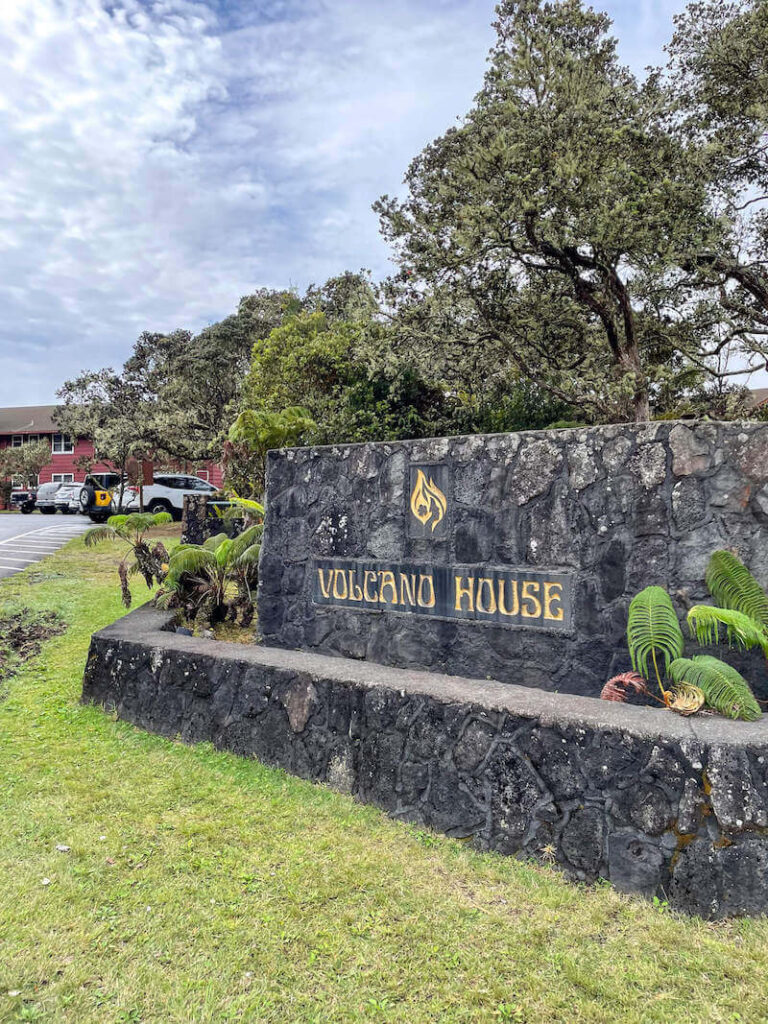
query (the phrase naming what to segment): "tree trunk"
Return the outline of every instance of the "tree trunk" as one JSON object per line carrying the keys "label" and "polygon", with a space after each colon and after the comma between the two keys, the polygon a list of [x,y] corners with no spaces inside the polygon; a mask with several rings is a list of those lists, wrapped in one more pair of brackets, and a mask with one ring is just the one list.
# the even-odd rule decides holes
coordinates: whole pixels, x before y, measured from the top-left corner
{"label": "tree trunk", "polygon": [[635,423],[648,422],[650,418],[649,392],[647,378],[642,367],[637,347],[633,344],[629,349],[623,352],[619,359],[619,364],[623,374],[631,374],[635,382],[635,389],[632,399],[632,418]]}

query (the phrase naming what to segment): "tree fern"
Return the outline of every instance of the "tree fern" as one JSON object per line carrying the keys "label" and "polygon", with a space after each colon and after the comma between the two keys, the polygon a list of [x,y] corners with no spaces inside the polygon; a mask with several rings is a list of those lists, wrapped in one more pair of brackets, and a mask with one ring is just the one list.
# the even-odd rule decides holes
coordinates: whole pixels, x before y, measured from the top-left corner
{"label": "tree fern", "polygon": [[747,682],[735,668],[709,655],[700,655],[691,659],[683,658],[676,659],[669,667],[669,674],[676,684],[686,683],[700,688],[704,694],[708,705],[729,718],[753,721],[761,718],[761,711]]}
{"label": "tree fern", "polygon": [[719,550],[714,552],[710,558],[706,572],[706,584],[716,602],[722,607],[738,611],[768,628],[768,596],[737,556],[726,550]]}
{"label": "tree fern", "polygon": [[215,553],[202,547],[191,546],[174,552],[171,557],[167,580],[169,584],[175,581],[184,573],[197,573],[207,570],[216,570],[217,562]]}
{"label": "tree fern", "polygon": [[110,539],[117,539],[119,535],[112,526],[105,524],[90,528],[84,535],[84,542],[86,546],[92,546],[103,541]]}
{"label": "tree fern", "polygon": [[720,638],[720,625],[725,626],[728,643],[739,647],[745,650],[760,647],[768,658],[768,629],[752,618],[735,609],[717,608],[706,605],[695,605],[688,613],[687,619],[691,635],[696,637],[699,643],[708,645],[717,644]]}
{"label": "tree fern", "polygon": [[630,604],[628,617],[627,638],[633,669],[648,679],[648,663],[651,658],[659,688],[664,692],[657,658],[663,657],[665,675],[668,670],[670,663],[683,655],[684,640],[677,616],[668,593],[661,587],[649,586],[635,596]]}

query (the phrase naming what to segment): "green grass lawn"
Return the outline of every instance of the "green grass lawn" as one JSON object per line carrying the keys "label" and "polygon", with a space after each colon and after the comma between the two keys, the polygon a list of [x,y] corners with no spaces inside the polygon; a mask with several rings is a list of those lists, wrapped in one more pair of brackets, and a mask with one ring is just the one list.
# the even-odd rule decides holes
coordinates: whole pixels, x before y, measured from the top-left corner
{"label": "green grass lawn", "polygon": [[133,1022],[452,1022],[755,1022],[768,1020],[768,924],[761,919],[708,925],[602,887],[586,888],[567,883],[555,870],[474,852],[464,844],[400,824],[343,796],[203,745],[191,748],[144,733],[78,701],[90,633],[121,614],[112,544],[87,552],[78,539],[60,553],[0,584],[0,601],[58,610],[70,624],[67,633],[48,642],[42,656],[9,681],[0,710],[0,1020],[122,1024]]}

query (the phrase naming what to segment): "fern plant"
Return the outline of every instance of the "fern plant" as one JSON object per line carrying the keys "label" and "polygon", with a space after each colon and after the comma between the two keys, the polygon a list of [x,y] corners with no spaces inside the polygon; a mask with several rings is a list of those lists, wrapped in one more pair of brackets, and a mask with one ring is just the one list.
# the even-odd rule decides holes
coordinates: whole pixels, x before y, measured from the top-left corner
{"label": "fern plant", "polygon": [[[165,576],[169,556],[163,544],[158,541],[151,549],[146,539],[148,531],[157,526],[172,522],[172,516],[167,512],[153,513],[137,513],[114,515],[109,518],[106,523],[89,529],[84,535],[84,541],[87,547],[108,540],[120,540],[128,544],[129,550],[118,565],[118,573],[121,584],[122,602],[127,609],[131,606],[132,598],[128,578],[129,574],[140,574],[144,579],[147,587],[151,589],[154,583],[161,584]],[[135,560],[129,566],[128,559],[132,553]]]}
{"label": "fern plant", "polygon": [[721,608],[735,610],[750,618],[764,627],[768,629],[768,595],[736,555],[726,550],[718,550],[711,555],[705,576],[707,586],[714,599]]}
{"label": "fern plant", "polygon": [[736,669],[718,659],[708,655],[699,655],[692,658],[679,658],[673,661],[669,667],[669,676],[679,685],[688,684],[699,688],[703,693],[708,705],[729,718],[753,721],[761,718],[761,711],[747,682]]}
{"label": "fern plant", "polygon": [[761,623],[740,611],[704,605],[696,605],[688,611],[687,621],[691,633],[701,645],[717,645],[720,641],[720,626],[725,627],[726,640],[730,646],[735,646],[743,650],[749,650],[759,646],[768,659],[768,628],[764,627]]}
{"label": "fern plant", "polygon": [[[159,607],[182,607],[190,619],[220,620],[228,615],[234,619],[239,613],[242,625],[247,625],[252,621],[254,610],[253,594],[258,580],[258,562],[263,524],[255,524],[232,540],[222,534],[209,538],[202,546],[185,544],[180,545],[171,553],[168,571],[158,602]],[[235,595],[230,593],[234,587]]]}
{"label": "fern plant", "polygon": [[652,664],[659,688],[666,701],[666,695],[658,660],[663,658],[664,676],[668,673],[670,664],[683,655],[684,640],[677,616],[668,593],[660,586],[649,586],[635,596],[629,606],[627,638],[633,669],[646,679],[649,674],[649,658]]}

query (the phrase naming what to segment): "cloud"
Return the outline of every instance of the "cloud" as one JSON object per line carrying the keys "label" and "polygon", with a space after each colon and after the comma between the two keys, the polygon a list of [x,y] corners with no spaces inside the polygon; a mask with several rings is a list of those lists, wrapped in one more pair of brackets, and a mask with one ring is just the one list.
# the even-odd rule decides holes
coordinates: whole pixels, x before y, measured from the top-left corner
{"label": "cloud", "polygon": [[[9,0],[0,6],[0,297],[0,405],[51,401],[59,383],[81,369],[121,363],[142,329],[198,328],[233,311],[240,296],[259,286],[305,286],[346,268],[370,267],[376,275],[386,273],[388,255],[370,205],[381,193],[398,191],[410,158],[467,110],[482,80],[494,11],[489,0],[42,0]],[[615,0],[618,35],[633,42],[624,54],[638,69],[658,52],[676,5],[660,0],[641,6]]]}

